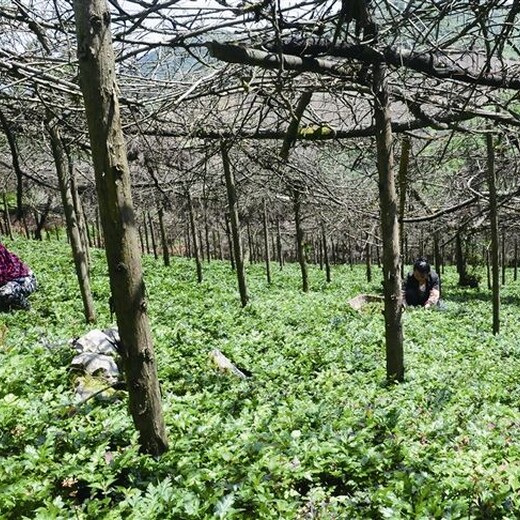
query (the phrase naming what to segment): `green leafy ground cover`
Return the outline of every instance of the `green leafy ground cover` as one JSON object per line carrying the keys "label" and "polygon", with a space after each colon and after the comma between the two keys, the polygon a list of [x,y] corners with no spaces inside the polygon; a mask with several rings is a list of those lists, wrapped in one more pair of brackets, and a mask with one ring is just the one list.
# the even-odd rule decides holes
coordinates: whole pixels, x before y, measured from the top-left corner
{"label": "green leafy ground cover", "polygon": [[[241,310],[234,275],[227,264],[215,262],[205,266],[205,281],[198,286],[192,262],[176,258],[168,269],[148,257],[145,262],[151,321],[164,400],[164,409],[171,449],[160,459],[139,455],[133,426],[126,410],[124,392],[111,401],[91,400],[81,406],[75,406],[74,381],[67,368],[74,354],[65,341],[89,330],[82,320],[82,306],[67,245],[54,242],[17,242],[7,244],[36,270],[42,289],[31,297],[33,305],[31,312],[0,315],[0,514],[0,518],[186,519],[233,518],[241,519],[516,518],[520,516],[519,414],[520,379],[519,283],[508,282],[503,290],[502,335],[492,337],[489,291],[456,289],[454,273],[449,268],[443,277],[447,311],[408,311],[404,314],[406,383],[386,388],[382,309],[374,304],[361,313],[349,310],[345,302],[360,292],[377,292],[380,280],[367,287],[362,267],[336,266],[330,286],[318,268],[311,268],[311,293],[301,294],[298,265],[274,272],[274,284],[267,288],[262,265],[247,266],[252,302]],[[107,302],[108,286],[102,253],[94,251],[93,281],[101,328],[111,325]],[[207,356],[216,347],[253,376],[245,381],[218,371]]]}

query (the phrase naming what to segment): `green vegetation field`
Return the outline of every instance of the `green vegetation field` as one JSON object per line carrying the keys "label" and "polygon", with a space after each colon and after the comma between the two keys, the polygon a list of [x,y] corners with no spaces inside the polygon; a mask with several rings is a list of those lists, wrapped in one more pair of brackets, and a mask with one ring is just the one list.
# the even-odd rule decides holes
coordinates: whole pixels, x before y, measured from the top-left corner
{"label": "green vegetation field", "polygon": [[[110,400],[91,400],[77,407],[73,377],[67,368],[74,354],[66,341],[89,330],[83,321],[81,301],[67,243],[14,241],[5,244],[27,261],[36,272],[42,289],[32,296],[32,311],[0,315],[0,515],[1,519],[213,519],[341,519],[520,518],[520,326],[520,282],[512,282],[510,273],[503,291],[502,334],[494,338],[491,331],[491,302],[487,288],[459,290],[451,267],[443,276],[446,311],[408,311],[404,314],[406,382],[386,387],[382,308],[373,303],[360,313],[348,309],[347,300],[360,292],[375,292],[381,287],[379,276],[367,287],[363,267],[336,266],[329,286],[317,266],[311,268],[311,293],[301,294],[298,265],[289,265],[273,273],[274,285],[266,286],[263,265],[247,266],[251,303],[241,310],[235,278],[228,264],[215,261],[204,266],[205,282],[197,285],[194,265],[188,259],[174,259],[169,269],[148,257],[145,262],[150,317],[158,362],[170,449],[161,459],[140,455],[122,390]],[[92,281],[101,329],[111,325],[108,304],[108,285],[102,252],[95,251]],[[207,355],[215,347],[253,375],[245,381],[216,369]]]}

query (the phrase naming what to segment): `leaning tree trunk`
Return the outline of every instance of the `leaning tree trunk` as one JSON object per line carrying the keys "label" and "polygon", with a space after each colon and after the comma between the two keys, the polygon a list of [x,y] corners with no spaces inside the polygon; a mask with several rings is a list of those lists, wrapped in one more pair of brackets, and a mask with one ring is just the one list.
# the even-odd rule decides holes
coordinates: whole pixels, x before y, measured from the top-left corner
{"label": "leaning tree trunk", "polygon": [[94,165],[101,221],[103,227],[111,290],[121,341],[121,349],[128,389],[130,411],[139,434],[141,447],[147,454],[159,455],[168,449],[155,356],[147,312],[146,294],[131,194],[131,186],[126,147],[121,127],[118,94],[115,73],[115,63],[110,30],[110,14],[105,0],[74,0],[81,88],[84,99]]}
{"label": "leaning tree trunk", "polygon": [[5,221],[8,235],[11,240],[13,239],[13,234],[11,222],[10,218],[9,207],[7,199],[7,195],[5,191],[3,191],[3,201],[5,216]]}
{"label": "leaning tree trunk", "polygon": [[234,176],[230,166],[228,152],[228,145],[222,141],[221,146],[221,151],[228,198],[231,229],[233,240],[233,251],[234,255],[240,295],[242,308],[246,306],[249,299],[246,281],[242,245],[240,235],[240,227],[238,211],[238,204]]}
{"label": "leaning tree trunk", "polygon": [[491,238],[491,258],[492,280],[492,296],[493,318],[493,334],[498,334],[500,327],[500,299],[499,268],[499,234],[497,210],[497,205],[496,182],[494,160],[493,138],[492,134],[486,134],[487,154],[487,171],[489,195],[490,222]]}
{"label": "leaning tree trunk", "polygon": [[398,208],[393,169],[392,137],[388,87],[386,77],[386,67],[382,64],[375,64],[373,68],[374,73],[373,84],[375,95],[374,105],[377,153],[377,166],[378,170],[382,236],[383,242],[383,263],[385,306],[384,305],[385,325],[387,379],[401,382],[404,378],[403,337],[401,316],[402,312],[402,302],[400,269]]}
{"label": "leaning tree trunk", "polygon": [[87,256],[85,252],[85,245],[82,239],[77,215],[75,210],[70,178],[68,172],[67,156],[60,136],[56,120],[50,120],[45,123],[49,134],[52,152],[56,168],[59,185],[73,256],[77,276],[84,309],[85,318],[87,323],[95,323],[96,317],[94,303],[90,287],[89,269]]}

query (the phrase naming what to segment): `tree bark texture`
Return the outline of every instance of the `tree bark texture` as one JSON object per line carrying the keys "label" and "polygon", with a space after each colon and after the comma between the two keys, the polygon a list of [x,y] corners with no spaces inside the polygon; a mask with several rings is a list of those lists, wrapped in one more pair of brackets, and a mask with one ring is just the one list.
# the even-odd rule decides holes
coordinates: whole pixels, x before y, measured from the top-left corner
{"label": "tree bark texture", "polygon": [[495,162],[493,143],[493,134],[486,134],[487,156],[487,171],[489,195],[490,224],[491,236],[491,261],[492,283],[493,330],[493,334],[498,334],[500,330],[500,303],[499,262],[499,234],[497,204]]}
{"label": "tree bark texture", "polygon": [[82,238],[74,202],[67,158],[57,125],[55,121],[47,121],[46,125],[50,138],[52,152],[56,168],[59,185],[72,252],[77,277],[83,304],[85,318],[87,323],[94,323],[96,320],[95,308],[90,286],[88,259],[85,250],[85,244]]}
{"label": "tree bark texture", "polygon": [[101,223],[103,228],[111,289],[121,342],[121,351],[128,388],[130,412],[139,434],[140,445],[144,452],[155,455],[162,453],[168,449],[155,356],[148,317],[146,295],[133,206],[126,146],[121,127],[118,94],[115,73],[115,63],[110,30],[110,14],[105,0],[73,0],[75,14],[81,87],[84,99],[95,173]]}
{"label": "tree bark texture", "polygon": [[388,87],[387,83],[385,65],[377,64],[373,66],[374,108],[376,131],[377,157],[383,251],[383,266],[385,303],[384,307],[385,323],[386,355],[387,376],[388,380],[402,381],[404,377],[402,314],[402,298],[400,268],[400,250],[397,196],[393,171],[392,137]]}
{"label": "tree bark texture", "polygon": [[242,307],[246,306],[249,299],[246,280],[242,247],[240,233],[240,226],[238,210],[238,202],[234,176],[230,165],[228,153],[228,145],[222,141],[221,149],[228,199],[231,230],[233,241],[233,250],[238,281],[241,303]]}

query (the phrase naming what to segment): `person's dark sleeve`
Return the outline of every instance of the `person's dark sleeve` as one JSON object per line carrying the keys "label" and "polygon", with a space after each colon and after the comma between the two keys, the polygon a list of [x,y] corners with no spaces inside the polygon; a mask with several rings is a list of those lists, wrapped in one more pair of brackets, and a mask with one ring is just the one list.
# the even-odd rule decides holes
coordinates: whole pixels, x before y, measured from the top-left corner
{"label": "person's dark sleeve", "polygon": [[433,306],[437,304],[440,298],[440,280],[438,275],[435,272],[432,276],[432,286],[427,300],[425,304],[426,308],[427,307]]}

